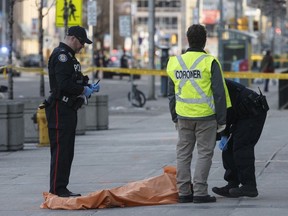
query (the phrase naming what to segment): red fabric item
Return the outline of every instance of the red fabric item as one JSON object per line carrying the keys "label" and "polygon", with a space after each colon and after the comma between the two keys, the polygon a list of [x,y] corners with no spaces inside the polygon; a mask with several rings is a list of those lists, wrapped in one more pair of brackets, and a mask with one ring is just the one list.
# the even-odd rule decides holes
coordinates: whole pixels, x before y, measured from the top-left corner
{"label": "red fabric item", "polygon": [[178,192],[176,186],[176,168],[171,166],[164,167],[164,174],[146,179],[129,183],[123,186],[118,187],[107,190],[102,190],[91,193],[85,196],[78,197],[72,198],[71,197],[65,198],[59,197],[56,195],[46,192],[43,193],[45,201],[41,204],[40,208],[55,209],[62,209],[71,210],[104,208],[117,207],[142,206],[149,205],[172,204],[177,203],[178,196]]}

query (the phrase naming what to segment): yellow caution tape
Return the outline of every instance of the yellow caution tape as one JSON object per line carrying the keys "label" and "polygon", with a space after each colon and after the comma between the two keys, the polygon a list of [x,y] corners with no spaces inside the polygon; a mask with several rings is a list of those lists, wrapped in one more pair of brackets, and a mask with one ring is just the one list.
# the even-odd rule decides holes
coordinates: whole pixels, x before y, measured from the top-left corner
{"label": "yellow caution tape", "polygon": [[167,76],[167,72],[164,70],[147,69],[129,68],[118,68],[100,67],[90,67],[92,68],[87,68],[84,72],[84,74],[92,72],[101,71],[107,72],[124,73],[131,74],[148,75],[152,75]]}
{"label": "yellow caution tape", "polygon": [[[90,67],[86,69],[85,69],[83,73],[87,74],[98,71],[110,72],[119,73],[135,74],[140,75],[146,75],[163,76],[167,76],[167,74],[166,70],[147,69],[131,68],[122,68],[102,67]],[[288,79],[288,73],[262,73],[249,71],[243,72],[235,72],[227,71],[229,72],[224,72],[224,77],[226,78],[230,78],[251,79],[257,78],[268,79],[266,78],[273,79]],[[43,68],[36,68],[31,67],[27,68],[23,67],[16,67],[9,65],[8,66],[4,66],[0,67],[0,69],[4,68],[3,74],[5,79],[7,76],[7,68],[11,68],[17,71],[18,72],[31,73],[48,74],[46,70]]]}
{"label": "yellow caution tape", "polygon": [[[167,72],[165,70],[145,69],[137,69],[117,68],[96,67],[90,67],[92,68],[88,68],[83,72],[85,73],[89,73],[97,71],[113,72],[133,74],[146,75],[167,76]],[[238,78],[247,79],[260,78],[267,79],[265,78],[278,79],[288,79],[288,73],[262,73],[256,72],[249,71],[245,72],[224,72],[224,77],[227,78]]]}
{"label": "yellow caution tape", "polygon": [[6,71],[8,68],[14,70],[18,72],[31,73],[47,74],[48,74],[45,70],[44,68],[34,67],[28,67],[30,68],[24,67],[18,67],[10,65],[6,65],[8,66],[4,66],[0,67],[1,70],[3,68],[6,73],[7,73]]}
{"label": "yellow caution tape", "polygon": [[249,79],[253,78],[272,79],[288,79],[288,73],[263,73],[247,71],[248,72],[224,72],[224,77],[227,78],[232,78]]}

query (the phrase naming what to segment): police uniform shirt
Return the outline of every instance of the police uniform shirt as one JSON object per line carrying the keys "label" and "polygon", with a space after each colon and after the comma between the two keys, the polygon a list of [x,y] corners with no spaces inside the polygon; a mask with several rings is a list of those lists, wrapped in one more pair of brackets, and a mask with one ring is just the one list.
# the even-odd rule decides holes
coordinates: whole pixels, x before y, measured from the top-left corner
{"label": "police uniform shirt", "polygon": [[75,53],[69,46],[64,43],[60,42],[59,46],[53,50],[53,52],[49,60],[48,66],[49,72],[49,76],[50,88],[52,92],[56,90],[63,94],[67,96],[77,96],[83,93],[84,87],[80,85],[75,82],[75,78],[77,75],[77,73],[81,73],[81,65],[75,57]]}
{"label": "police uniform shirt", "polygon": [[83,85],[77,83],[78,73],[82,76],[80,63],[78,61],[75,57],[75,53],[69,46],[64,43],[60,43],[59,46],[54,49],[49,59],[48,67],[49,71],[49,78],[51,93],[51,106],[46,107],[46,114],[49,128],[55,128],[69,130],[75,131],[74,130],[77,124],[77,109],[73,108],[78,100],[77,97],[82,94],[84,89]]}

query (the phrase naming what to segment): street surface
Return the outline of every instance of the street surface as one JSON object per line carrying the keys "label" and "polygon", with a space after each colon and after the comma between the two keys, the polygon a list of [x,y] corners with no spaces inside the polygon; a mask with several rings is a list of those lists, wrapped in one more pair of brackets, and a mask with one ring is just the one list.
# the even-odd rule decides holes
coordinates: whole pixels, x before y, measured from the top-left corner
{"label": "street surface", "polygon": [[[0,152],[0,216],[7,216],[75,216],[101,215],[110,216],[145,216],[149,215],[166,216],[188,215],[199,216],[211,215],[216,216],[268,216],[273,215],[286,216],[288,211],[287,190],[288,168],[288,138],[287,129],[288,115],[287,110],[278,110],[278,86],[271,83],[270,92],[266,94],[271,109],[268,113],[267,120],[260,140],[256,147],[256,168],[259,196],[255,198],[226,198],[217,196],[217,202],[206,204],[183,204],[104,209],[81,210],[76,211],[39,209],[43,200],[42,192],[47,191],[49,182],[49,168],[50,152],[48,147],[39,147],[34,143],[26,143],[24,150],[13,152]],[[109,130],[87,131],[85,135],[76,137],[76,146],[69,187],[70,191],[85,194],[103,189],[108,189],[126,184],[126,183],[160,175],[164,166],[169,165],[175,165],[175,147],[177,140],[177,133],[171,121],[168,106],[168,99],[160,96],[160,83],[157,77],[156,82],[156,100],[148,100],[144,108],[137,108],[131,107],[127,99],[127,94],[132,84],[125,77],[122,81],[115,78],[111,80],[101,80],[101,94],[109,95]],[[39,96],[39,77],[34,75],[24,75],[14,80],[15,97],[35,97]],[[221,160],[221,152],[216,145],[211,171],[208,182],[210,195],[215,195],[211,190],[212,186],[225,186],[223,178],[224,171]],[[135,81],[147,96],[148,90],[148,76]],[[192,164],[192,170],[194,169],[195,157]],[[0,76],[0,86],[4,81]],[[255,90],[258,85],[251,85]],[[263,89],[263,84],[259,84],[260,88]]]}

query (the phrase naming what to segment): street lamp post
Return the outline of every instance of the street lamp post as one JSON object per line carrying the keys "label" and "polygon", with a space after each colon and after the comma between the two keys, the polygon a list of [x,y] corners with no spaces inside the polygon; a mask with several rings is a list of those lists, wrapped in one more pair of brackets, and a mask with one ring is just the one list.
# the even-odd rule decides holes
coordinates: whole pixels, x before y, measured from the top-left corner
{"label": "street lamp post", "polygon": [[111,29],[109,29],[110,33],[110,56],[111,56],[113,48],[114,44],[113,46],[114,32],[114,0],[110,0],[110,3],[109,8],[110,6],[109,13],[110,24],[109,28]]}
{"label": "street lamp post", "polygon": [[1,10],[2,14],[2,35],[1,39],[2,43],[2,46],[6,45],[6,21],[7,23],[6,16],[7,18],[6,13],[6,0],[2,0],[2,12]]}
{"label": "street lamp post", "polygon": [[[148,21],[149,39],[149,67],[150,69],[154,69],[155,65],[154,61],[155,45],[154,39],[155,31],[155,7],[154,0],[149,0],[148,3],[149,16]],[[155,76],[151,75],[149,78],[149,83],[148,99],[155,99]]]}
{"label": "street lamp post", "polygon": [[[39,17],[39,33],[38,40],[39,48],[40,64],[39,63],[40,68],[43,68],[43,61],[44,63],[43,56],[43,22],[43,12],[42,14],[43,6],[43,0],[41,0],[40,3],[38,10],[39,9],[38,19]],[[45,97],[45,87],[44,76],[43,72],[41,72],[40,77],[40,95],[41,97]]]}
{"label": "street lamp post", "polygon": [[220,0],[219,3],[220,18],[219,22],[218,33],[218,58],[221,64],[222,63],[223,65],[223,42],[222,38],[223,30],[223,0]]}
{"label": "street lamp post", "polygon": [[[10,1],[9,10],[9,18],[8,22],[9,26],[8,25],[9,32],[9,36],[8,34],[9,41],[8,46],[9,50],[8,61],[8,65],[12,65],[12,52],[13,34],[13,28],[14,18],[13,19],[14,12],[14,5],[16,1],[17,0],[12,0]],[[12,68],[7,68],[8,70],[8,99],[13,99],[13,77]]]}

